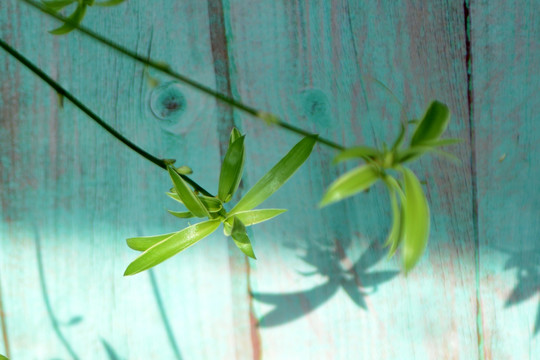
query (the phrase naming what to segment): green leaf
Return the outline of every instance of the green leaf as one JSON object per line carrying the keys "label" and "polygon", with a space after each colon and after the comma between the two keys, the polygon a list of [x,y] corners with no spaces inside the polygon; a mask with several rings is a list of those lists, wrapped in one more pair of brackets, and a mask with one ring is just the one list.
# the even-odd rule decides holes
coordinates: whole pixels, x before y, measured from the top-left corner
{"label": "green leaf", "polygon": [[[258,210],[253,210],[238,212],[233,216],[237,217],[245,226],[249,226],[266,221],[287,211],[288,210],[282,209],[260,209]],[[231,218],[227,218],[226,221],[230,219]]]}
{"label": "green leaf", "polygon": [[232,219],[228,219],[231,221],[224,221],[223,223],[224,227],[223,232],[225,236],[229,236],[231,235],[232,227]]}
{"label": "green leaf", "polygon": [[84,4],[79,4],[76,9],[68,18],[72,23],[65,23],[60,27],[50,31],[49,32],[54,35],[62,35],[71,32],[76,26],[74,24],[79,25],[84,17],[86,10],[87,6]]}
{"label": "green leaf", "polygon": [[405,272],[410,271],[416,264],[424,252],[426,247],[429,234],[430,222],[430,218],[429,207],[422,188],[419,181],[412,171],[406,168],[401,169],[403,176],[406,201],[403,207],[404,211],[403,228],[403,236],[402,259]]}
{"label": "green leaf", "polygon": [[245,254],[251,258],[256,259],[252,247],[250,240],[246,232],[245,225],[235,216],[233,216],[233,222],[231,231],[231,235],[237,247]]}
{"label": "green leaf", "polygon": [[[197,197],[206,209],[211,213],[219,212],[223,207],[223,205],[221,201],[215,197],[210,197],[202,195],[197,195]],[[176,201],[184,205],[185,205],[181,198],[175,193],[177,192],[169,192],[165,193],[171,198]],[[176,191],[174,188],[171,190]]]}
{"label": "green leaf", "polygon": [[[184,204],[183,202],[178,195],[174,192],[166,192],[166,195],[173,199],[174,200],[182,204]],[[172,190],[174,190],[173,188]]]}
{"label": "green leaf", "polygon": [[130,264],[125,271],[124,276],[133,275],[148,269],[164,261],[191,246],[212,233],[220,226],[220,220],[209,220],[188,227],[161,241],[152,246],[145,251]]}
{"label": "green leaf", "polygon": [[460,164],[460,159],[453,155],[449,153],[430,146],[421,146],[417,145],[406,150],[398,154],[398,162],[403,163],[410,162],[427,153],[434,153],[442,156],[450,160],[455,163]]}
{"label": "green leaf", "polygon": [[[242,176],[245,156],[244,151],[244,140],[245,136],[241,136],[235,140],[230,144],[223,161],[219,180],[218,197],[220,199],[224,202],[229,202],[236,191],[240,183]],[[233,137],[233,133],[231,133],[231,140]]]}
{"label": "green leaf", "polygon": [[109,1],[99,2],[95,2],[96,7],[97,6],[100,6],[105,7],[118,5],[124,2],[126,0],[107,0]]}
{"label": "green leaf", "polygon": [[233,128],[231,132],[229,142],[229,146],[238,139],[242,136],[240,132],[237,128]]}
{"label": "green leaf", "polygon": [[0,354],[0,360],[10,360],[8,358],[3,355]]}
{"label": "green leaf", "polygon": [[274,167],[259,180],[233,208],[229,214],[235,214],[239,212],[253,209],[264,201],[282,186],[298,169],[307,159],[310,155],[316,141],[316,137],[308,136],[303,139],[292,148]]}
{"label": "green leaf", "polygon": [[190,212],[179,212],[170,210],[166,210],[171,214],[179,218],[191,218],[195,216]]}
{"label": "green leaf", "polygon": [[213,213],[218,212],[223,208],[223,204],[222,203],[218,198],[214,197],[210,197],[202,195],[198,195],[198,197],[202,203],[207,209],[210,213]]}
{"label": "green leaf", "polygon": [[167,234],[150,236],[142,237],[129,238],[126,240],[127,244],[131,249],[139,251],[144,251],[159,242],[177,233],[169,233]]}
{"label": "green leaf", "polygon": [[417,126],[411,140],[411,147],[417,145],[421,144],[426,141],[430,141],[437,140],[445,131],[450,119],[450,111],[446,105],[437,101],[433,101],[426,111],[421,121]]}
{"label": "green leaf", "polygon": [[192,214],[197,217],[211,217],[207,209],[200,200],[189,187],[187,183],[176,172],[174,168],[170,164],[167,168],[175,189],[176,193],[181,201]]}
{"label": "green leaf", "polygon": [[42,1],[43,4],[47,7],[55,11],[59,11],[66,7],[67,6],[73,3],[78,0],[54,0],[50,1]]}
{"label": "green leaf", "polygon": [[422,146],[434,147],[438,147],[456,144],[458,143],[462,143],[463,141],[462,139],[454,138],[449,138],[447,139],[442,139],[427,141],[422,142]]}
{"label": "green leaf", "polygon": [[377,149],[369,147],[361,146],[349,148],[339,153],[333,160],[333,165],[347,160],[361,158],[367,161],[369,161],[376,157],[380,155],[380,153]]}
{"label": "green leaf", "polygon": [[393,223],[390,231],[386,241],[385,242],[384,246],[394,245],[393,244],[399,241],[400,219],[400,209],[396,194],[396,192],[393,187],[389,186],[388,187],[390,200],[392,213]]}
{"label": "green leaf", "polygon": [[[403,238],[403,228],[402,224],[403,216],[403,207],[406,201],[405,196],[398,183],[393,177],[387,176],[384,180],[388,188],[390,197],[392,212],[393,223],[390,231],[384,246],[390,246],[388,257],[392,257],[397,249]],[[397,199],[396,193],[399,194],[401,201],[401,209]]]}
{"label": "green leaf", "polygon": [[319,205],[319,207],[323,207],[351,196],[370,187],[379,179],[380,173],[373,165],[365,165],[356,168],[346,173],[333,182],[328,188]]}

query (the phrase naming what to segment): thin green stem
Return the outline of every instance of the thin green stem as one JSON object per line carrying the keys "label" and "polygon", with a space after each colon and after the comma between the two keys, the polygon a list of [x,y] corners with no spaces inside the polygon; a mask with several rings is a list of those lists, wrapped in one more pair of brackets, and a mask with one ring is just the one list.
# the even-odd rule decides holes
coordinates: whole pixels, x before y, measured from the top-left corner
{"label": "thin green stem", "polygon": [[[264,120],[268,113],[263,112],[225,95],[172,70],[168,65],[162,62],[156,61],[141,55],[106,38],[89,29],[88,29],[48,8],[39,2],[32,0],[20,0],[46,14],[72,26],[79,31],[99,42],[135,60],[172,77],[191,87],[215,98],[235,108],[260,119]],[[276,117],[270,122],[284,129],[285,129],[303,136],[314,136],[315,134],[309,132],[289,124]],[[338,150],[344,150],[345,147],[325,138],[317,137],[317,142]]]}
{"label": "thin green stem", "polygon": [[[161,168],[166,170],[167,168],[168,160],[160,159],[147,152],[126,138],[107,123],[68,91],[50,77],[34,64],[4,41],[0,38],[0,47],[2,48],[22,64],[34,73],[55,90],[60,95],[66,98],[98,124],[117,139],[143,157]],[[212,196],[210,193],[194,181],[185,175],[178,174],[196,190],[208,196]]]}

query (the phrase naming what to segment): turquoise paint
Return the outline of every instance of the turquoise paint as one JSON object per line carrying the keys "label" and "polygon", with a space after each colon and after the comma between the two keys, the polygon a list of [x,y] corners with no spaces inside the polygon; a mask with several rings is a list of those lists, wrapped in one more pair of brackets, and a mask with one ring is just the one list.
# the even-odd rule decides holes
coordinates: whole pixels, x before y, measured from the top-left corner
{"label": "turquoise paint", "polygon": [[[538,203],[536,195],[540,130],[535,121],[538,51],[534,44],[539,32],[534,0],[510,9],[503,1],[471,2],[473,119],[469,119],[464,3],[436,1],[425,7],[408,1],[402,3],[226,1],[222,4],[222,30],[213,21],[212,2],[130,1],[116,8],[92,8],[83,22],[91,28],[149,56],[166,61],[173,67],[216,89],[229,86],[232,95],[343,144],[379,144],[395,136],[402,108],[370,78],[380,79],[402,101],[407,119],[418,116],[434,97],[450,105],[453,115],[448,137],[474,138],[450,150],[462,159],[462,165],[451,165],[438,158],[422,159],[414,168],[426,184],[432,215],[432,233],[426,256],[408,277],[392,276],[399,266],[397,259],[384,261],[380,247],[390,225],[390,211],[383,187],[320,211],[315,208],[325,187],[352,165],[330,166],[334,152],[321,146],[292,180],[268,201],[269,206],[290,208],[288,212],[254,229],[251,235],[259,260],[246,262],[231,242],[218,233],[155,269],[154,276],[120,277],[135,253],[127,248],[124,238],[175,231],[188,223],[165,213],[173,204],[164,194],[171,185],[166,173],[127,150],[67,103],[61,108],[54,92],[4,54],[0,52],[0,159],[1,163],[0,284],[11,358],[67,358],[68,351],[53,324],[80,359],[170,359],[262,358],[361,359],[501,358],[532,359],[539,353],[537,273]],[[12,0],[0,6],[0,35],[61,82],[127,136],[157,156],[171,158],[191,167],[203,187],[216,190],[223,145],[233,122],[246,133],[247,156],[243,190],[248,188],[299,139],[216,105],[215,101],[182,86],[178,88],[186,104],[164,122],[155,118],[150,107],[153,91],[142,67],[77,34],[55,39],[45,32],[57,24]],[[478,223],[473,220],[474,183],[477,187]],[[228,51],[228,63],[221,63],[215,45]],[[40,238],[41,267],[36,256],[36,237]],[[46,281],[47,304],[43,296],[41,275]],[[470,171],[473,148],[477,173]],[[152,73],[163,85],[171,80]],[[477,224],[479,252],[473,243]],[[483,331],[484,343],[478,345],[478,331]],[[212,41],[210,30],[223,32]],[[7,347],[0,340],[0,353]]]}

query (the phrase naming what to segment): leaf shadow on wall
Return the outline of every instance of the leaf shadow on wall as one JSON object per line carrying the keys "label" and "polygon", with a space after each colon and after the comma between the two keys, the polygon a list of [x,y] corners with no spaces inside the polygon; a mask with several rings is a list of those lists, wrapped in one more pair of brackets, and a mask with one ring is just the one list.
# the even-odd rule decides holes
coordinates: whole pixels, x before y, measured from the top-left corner
{"label": "leaf shadow on wall", "polygon": [[300,258],[306,263],[316,268],[310,273],[300,273],[304,276],[310,276],[319,275],[327,278],[326,282],[307,290],[289,293],[265,293],[255,292],[251,295],[258,301],[275,307],[259,320],[259,327],[269,327],[278,326],[298,319],[312,312],[328,301],[342,289],[357,306],[367,311],[367,305],[365,299],[367,295],[376,292],[379,285],[390,280],[399,274],[399,271],[368,271],[372,267],[385,257],[387,252],[378,241],[372,242],[366,250],[353,265],[349,262],[340,244],[337,240],[334,246],[329,247],[318,244],[310,244],[306,251],[306,255]]}
{"label": "leaf shadow on wall", "polygon": [[[36,259],[38,269],[40,286],[43,299],[49,319],[50,320],[55,334],[57,338],[62,344],[64,348],[74,360],[78,360],[79,358],[73,347],[64,334],[64,331],[69,330],[73,327],[78,325],[84,321],[84,317],[81,315],[72,316],[68,321],[60,321],[55,314],[50,298],[49,290],[47,286],[42,250],[42,241],[37,227],[34,227],[34,238],[36,250]],[[116,353],[111,345],[101,337],[101,342],[110,360],[119,360],[121,359]]]}
{"label": "leaf shadow on wall", "polygon": [[[505,262],[504,270],[515,269],[517,283],[509,297],[506,299],[505,308],[512,306],[518,305],[536,295],[540,297],[540,249],[526,250],[517,252],[517,251],[508,250],[497,248],[501,251],[509,255],[509,259]],[[535,337],[540,331],[540,299],[539,301],[533,333]]]}

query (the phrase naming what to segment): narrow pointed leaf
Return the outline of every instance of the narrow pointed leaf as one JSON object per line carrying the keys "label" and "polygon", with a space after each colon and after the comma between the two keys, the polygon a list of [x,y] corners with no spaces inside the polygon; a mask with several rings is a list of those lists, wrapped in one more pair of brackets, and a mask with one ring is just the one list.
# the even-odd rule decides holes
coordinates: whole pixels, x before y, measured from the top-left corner
{"label": "narrow pointed leaf", "polygon": [[166,210],[171,214],[179,218],[191,218],[195,216],[190,212],[179,212],[170,210]]}
{"label": "narrow pointed leaf", "polygon": [[166,260],[189,247],[212,233],[220,226],[220,220],[210,220],[190,226],[161,241],[149,248],[133,261],[126,269],[124,276],[133,275],[148,269]]}
{"label": "narrow pointed leaf", "polygon": [[75,2],[77,0],[54,0],[50,1],[42,1],[43,4],[47,7],[55,11],[59,11],[61,10],[65,7]]}
{"label": "narrow pointed leaf", "polygon": [[463,140],[458,138],[450,138],[446,139],[441,139],[428,141],[422,142],[422,146],[435,147],[445,146],[450,145],[461,143],[463,142]]}
{"label": "narrow pointed leaf", "polygon": [[231,236],[232,228],[232,218],[230,218],[229,221],[224,221],[223,223],[224,227],[223,232],[225,236]]}
{"label": "narrow pointed leaf", "polygon": [[200,200],[189,187],[187,183],[178,175],[172,166],[168,166],[167,168],[175,189],[176,193],[181,201],[192,214],[197,217],[211,217],[207,209]]}
{"label": "narrow pointed leaf", "polygon": [[375,183],[379,178],[379,172],[373,165],[365,165],[356,168],[346,173],[333,182],[328,188],[319,205],[321,207],[323,207],[351,196],[359,192],[367,189]]}
{"label": "narrow pointed leaf", "polygon": [[[202,195],[197,195],[197,197],[207,210],[211,213],[219,212],[223,207],[223,205],[220,200],[214,197],[210,197]],[[181,198],[175,193],[177,192],[169,192],[165,193],[171,198],[176,201],[184,205],[185,205]]]}
{"label": "narrow pointed leaf", "polygon": [[438,101],[433,101],[429,106],[424,115],[421,121],[417,126],[411,140],[411,146],[418,145],[426,141],[430,141],[437,140],[445,131],[450,119],[450,110],[446,105]]}
{"label": "narrow pointed leaf", "polygon": [[235,141],[241,137],[242,137],[241,133],[240,132],[237,128],[233,128],[231,132],[229,142],[229,146]]}
{"label": "narrow pointed leaf", "polygon": [[[390,191],[394,191],[394,198],[397,193],[401,202],[401,206],[400,208],[396,198],[396,205],[392,204],[393,210],[392,208],[394,222],[392,229],[387,242],[390,247],[387,258],[391,258],[397,250],[398,246],[401,244],[404,237],[404,210],[406,202],[406,197],[397,180],[389,176],[385,179]],[[393,207],[397,205],[397,209]],[[392,238],[390,241],[390,236]]]}
{"label": "narrow pointed leaf", "polygon": [[222,203],[218,198],[205,196],[203,195],[199,195],[198,197],[201,202],[207,209],[210,213],[213,213],[218,212],[223,208],[223,204]]}
{"label": "narrow pointed leaf", "polygon": [[236,217],[246,226],[249,226],[266,221],[287,211],[288,210],[282,209],[260,209],[258,210],[252,210],[239,212],[234,215]]}
{"label": "narrow pointed leaf", "polygon": [[246,232],[245,226],[235,215],[233,218],[233,222],[231,231],[231,235],[236,245],[243,253],[252,258],[256,260],[252,247],[250,240]]}
{"label": "narrow pointed leaf", "polygon": [[87,6],[83,4],[79,4],[76,9],[68,18],[72,23],[65,23],[60,27],[50,31],[51,34],[56,35],[62,35],[70,32],[75,29],[75,25],[79,25],[84,17],[86,10]]}
{"label": "narrow pointed leaf", "polygon": [[142,237],[129,238],[126,240],[127,244],[131,249],[139,251],[144,251],[161,241],[176,234],[177,233],[170,233],[166,234]]}
{"label": "narrow pointed leaf", "polygon": [[[390,231],[384,246],[390,246],[394,247],[394,244],[398,243],[400,239],[399,239],[401,224],[401,220],[400,209],[399,204],[397,198],[396,191],[392,185],[388,185],[392,214],[393,223]],[[392,180],[386,180],[390,182]]]}
{"label": "narrow pointed leaf", "polygon": [[410,162],[416,159],[425,154],[430,153],[434,153],[442,156],[453,162],[458,164],[460,163],[460,159],[453,155],[449,153],[436,148],[431,146],[422,146],[418,145],[405,150],[405,151],[398,153],[398,162],[403,163]]}
{"label": "narrow pointed leaf", "polygon": [[374,148],[362,146],[355,147],[349,148],[339,153],[333,160],[333,165],[347,160],[361,158],[365,160],[370,160],[380,155],[379,151]]}
{"label": "narrow pointed leaf", "polygon": [[165,194],[174,200],[182,204],[184,204],[183,202],[178,195],[174,192],[168,192]]}
{"label": "narrow pointed leaf", "polygon": [[303,139],[292,148],[272,169],[261,178],[231,210],[229,214],[234,214],[241,211],[251,210],[263,202],[283,185],[300,167],[307,159],[311,153],[317,138],[310,136]]}
{"label": "narrow pointed leaf", "polygon": [[244,140],[245,136],[241,136],[230,144],[223,161],[219,180],[218,197],[220,199],[224,202],[228,202],[236,191],[240,183],[242,176],[245,155],[244,152]]}
{"label": "narrow pointed leaf", "polygon": [[402,168],[404,183],[406,202],[403,206],[404,212],[402,259],[405,272],[409,271],[414,267],[421,257],[425,250],[429,234],[430,222],[430,218],[429,207],[422,188],[419,181],[412,171],[406,168]]}

